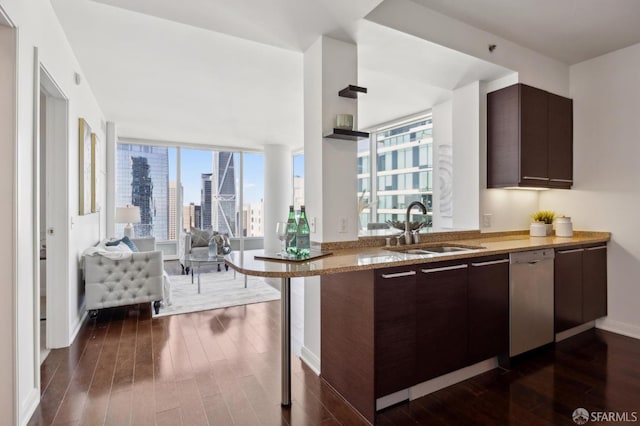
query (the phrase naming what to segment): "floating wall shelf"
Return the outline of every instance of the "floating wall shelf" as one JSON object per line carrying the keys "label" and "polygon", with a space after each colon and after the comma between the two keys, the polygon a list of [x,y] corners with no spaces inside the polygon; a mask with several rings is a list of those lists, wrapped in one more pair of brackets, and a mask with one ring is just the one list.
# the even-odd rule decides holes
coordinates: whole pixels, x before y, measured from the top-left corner
{"label": "floating wall shelf", "polygon": [[358,141],[357,140],[369,138],[369,132],[364,132],[344,129],[334,128],[332,132],[323,136],[326,138],[339,139],[345,140]]}
{"label": "floating wall shelf", "polygon": [[348,85],[347,87],[339,91],[339,96],[342,97],[353,98],[357,98],[358,94],[358,93],[362,93],[366,94],[367,92],[367,88],[353,85]]}

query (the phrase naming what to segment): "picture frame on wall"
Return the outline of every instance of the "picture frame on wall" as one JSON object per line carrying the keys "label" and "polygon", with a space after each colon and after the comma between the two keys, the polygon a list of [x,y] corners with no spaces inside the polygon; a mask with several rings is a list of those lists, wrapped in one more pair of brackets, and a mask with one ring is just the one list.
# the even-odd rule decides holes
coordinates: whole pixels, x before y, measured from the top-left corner
{"label": "picture frame on wall", "polygon": [[91,212],[92,202],[92,191],[91,187],[92,169],[92,134],[91,129],[87,122],[83,118],[79,118],[79,204],[79,215],[85,215]]}
{"label": "picture frame on wall", "polygon": [[100,188],[100,179],[101,173],[99,168],[100,166],[100,140],[95,133],[91,133],[91,212],[100,212],[100,194],[98,193]]}

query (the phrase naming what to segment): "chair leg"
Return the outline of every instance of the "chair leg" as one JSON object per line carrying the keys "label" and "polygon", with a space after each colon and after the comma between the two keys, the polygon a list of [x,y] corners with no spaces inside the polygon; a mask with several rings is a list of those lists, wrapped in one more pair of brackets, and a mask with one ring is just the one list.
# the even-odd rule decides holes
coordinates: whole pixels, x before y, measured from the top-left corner
{"label": "chair leg", "polygon": [[185,271],[185,266],[181,263],[180,265],[182,269],[181,274],[182,275],[184,275],[188,273],[186,272]]}
{"label": "chair leg", "polygon": [[92,310],[89,310],[89,318],[93,320],[94,319],[96,319],[98,314],[98,310],[94,310],[96,309]]}
{"label": "chair leg", "polygon": [[220,272],[221,270],[220,264],[217,264],[217,272]]}
{"label": "chair leg", "polygon": [[154,310],[156,315],[158,314],[160,309],[161,303],[161,301],[154,301],[153,304]]}

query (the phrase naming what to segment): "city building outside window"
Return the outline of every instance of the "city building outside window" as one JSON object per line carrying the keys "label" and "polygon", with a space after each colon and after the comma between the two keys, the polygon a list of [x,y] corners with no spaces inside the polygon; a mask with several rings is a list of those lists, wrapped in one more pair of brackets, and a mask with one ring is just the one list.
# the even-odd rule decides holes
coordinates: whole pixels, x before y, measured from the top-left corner
{"label": "city building outside window", "polygon": [[[430,113],[420,117],[372,130],[370,139],[357,141],[357,168],[359,217],[361,230],[367,230],[369,223],[383,223],[393,220],[405,221],[406,207],[413,201],[420,201],[427,207],[431,216],[433,191],[433,158],[432,117]],[[420,220],[416,209],[410,220]]]}

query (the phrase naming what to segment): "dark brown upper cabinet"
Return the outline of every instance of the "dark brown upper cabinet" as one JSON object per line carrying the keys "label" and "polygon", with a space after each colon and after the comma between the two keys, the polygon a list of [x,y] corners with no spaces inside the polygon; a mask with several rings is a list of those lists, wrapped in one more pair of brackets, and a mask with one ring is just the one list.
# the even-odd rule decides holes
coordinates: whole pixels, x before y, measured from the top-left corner
{"label": "dark brown upper cabinet", "polygon": [[573,182],[573,145],[572,100],[523,84],[517,84],[487,94],[487,188],[517,187],[570,188]]}

